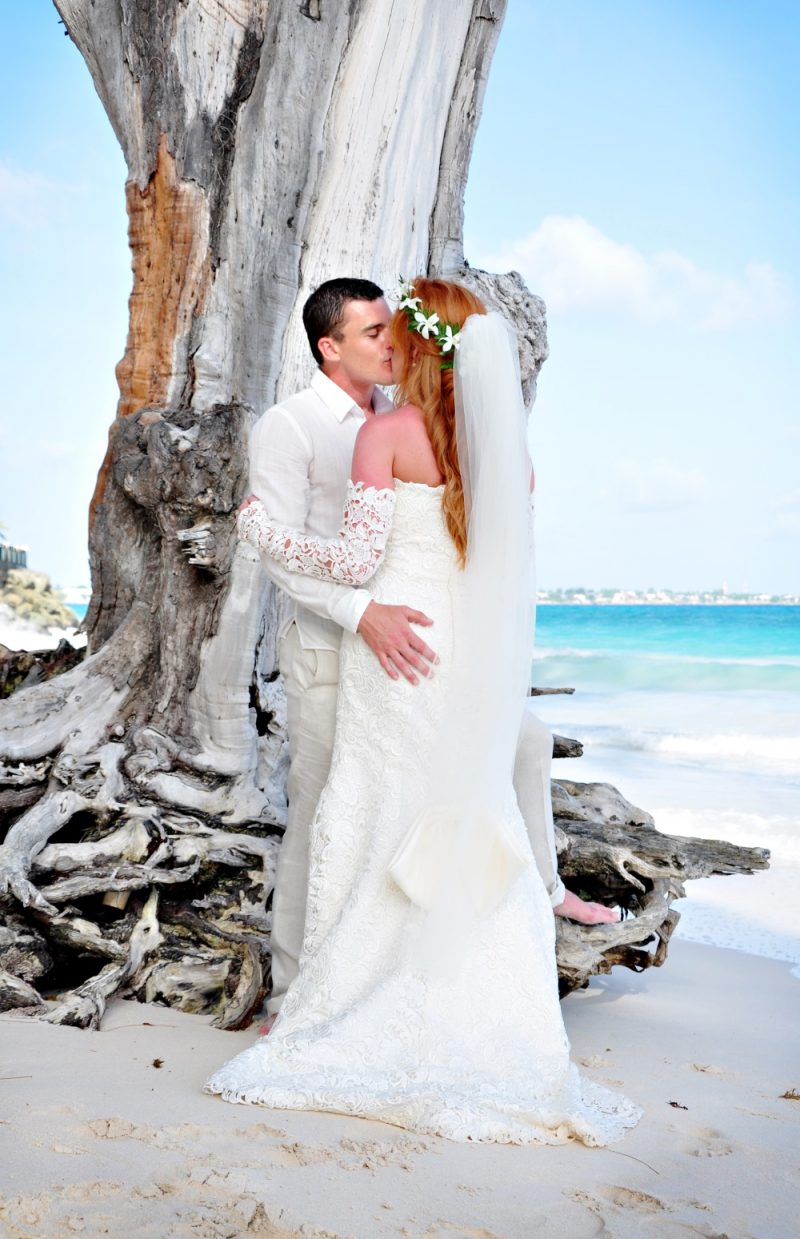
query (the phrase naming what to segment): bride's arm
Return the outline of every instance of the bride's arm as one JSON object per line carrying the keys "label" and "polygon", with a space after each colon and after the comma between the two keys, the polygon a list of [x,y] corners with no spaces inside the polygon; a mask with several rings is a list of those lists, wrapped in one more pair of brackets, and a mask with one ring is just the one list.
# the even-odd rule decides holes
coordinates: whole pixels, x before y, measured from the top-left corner
{"label": "bride's arm", "polygon": [[240,511],[237,521],[238,536],[282,564],[291,572],[312,576],[324,580],[360,585],[369,580],[381,562],[390,530],[396,495],[391,489],[378,489],[350,481],[339,536],[332,539],[319,538],[279,525],[270,519],[260,501],[256,499]]}
{"label": "bride's arm", "polygon": [[238,536],[280,563],[290,571],[326,580],[361,585],[373,575],[382,560],[392,521],[395,503],[394,485],[391,471],[392,457],[386,436],[372,418],[360,431],[356,441],[352,477],[349,481],[339,536],[332,539],[317,538],[301,531],[280,525],[270,518],[260,501],[255,499],[240,510],[237,522]]}

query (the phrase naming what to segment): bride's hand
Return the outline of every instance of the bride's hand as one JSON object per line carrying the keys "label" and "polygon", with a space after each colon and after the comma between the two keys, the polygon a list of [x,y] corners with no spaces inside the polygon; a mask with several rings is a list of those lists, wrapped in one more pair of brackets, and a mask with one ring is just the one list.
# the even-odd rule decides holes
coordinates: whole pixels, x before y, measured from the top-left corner
{"label": "bride's hand", "polygon": [[237,509],[237,512],[240,512],[244,510],[251,504],[258,501],[258,497],[254,494],[249,494],[242,502]]}

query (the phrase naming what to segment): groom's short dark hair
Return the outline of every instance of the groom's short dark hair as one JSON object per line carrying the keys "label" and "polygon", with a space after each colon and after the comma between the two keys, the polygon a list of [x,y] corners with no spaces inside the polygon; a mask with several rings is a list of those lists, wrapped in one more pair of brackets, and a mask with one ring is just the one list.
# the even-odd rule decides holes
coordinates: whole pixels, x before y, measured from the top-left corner
{"label": "groom's short dark hair", "polygon": [[325,281],[308,297],[303,309],[303,321],[312,353],[318,365],[324,364],[318,348],[318,341],[325,336],[331,336],[335,339],[341,337],[337,335],[343,319],[347,302],[352,300],[373,301],[383,297],[383,290],[372,281],[350,277],[343,277]]}

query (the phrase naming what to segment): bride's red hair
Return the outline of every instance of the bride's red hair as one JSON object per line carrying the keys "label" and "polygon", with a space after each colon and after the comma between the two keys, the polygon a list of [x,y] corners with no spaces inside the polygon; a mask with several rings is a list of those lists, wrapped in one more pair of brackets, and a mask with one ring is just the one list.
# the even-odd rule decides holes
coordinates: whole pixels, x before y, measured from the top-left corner
{"label": "bride's red hair", "polygon": [[[406,311],[398,309],[391,320],[390,329],[395,358],[398,363],[397,403],[414,405],[422,411],[438,467],[444,479],[442,506],[448,530],[455,544],[461,566],[466,562],[467,532],[463,488],[457,456],[453,369],[441,369],[444,358],[435,338],[426,339],[409,329]],[[486,313],[486,306],[464,286],[448,281],[418,277],[413,280],[412,296],[419,297],[426,315],[437,314],[441,323],[461,327],[469,315]]]}

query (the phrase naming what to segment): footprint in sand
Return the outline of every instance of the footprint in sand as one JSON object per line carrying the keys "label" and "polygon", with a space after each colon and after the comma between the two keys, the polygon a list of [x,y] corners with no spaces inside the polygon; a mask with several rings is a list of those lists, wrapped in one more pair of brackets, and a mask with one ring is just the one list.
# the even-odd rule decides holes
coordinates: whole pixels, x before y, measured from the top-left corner
{"label": "footprint in sand", "polygon": [[734,1149],[723,1133],[710,1128],[699,1130],[696,1137],[698,1143],[694,1146],[687,1147],[685,1151],[694,1157],[709,1157],[724,1156],[733,1153]]}
{"label": "footprint in sand", "polygon": [[208,1166],[196,1165],[190,1167],[187,1176],[189,1184],[194,1188],[210,1190],[220,1195],[239,1200],[250,1198],[254,1200],[263,1189],[266,1180],[269,1176],[263,1166],[259,1167],[242,1166],[227,1168],[212,1165]]}
{"label": "footprint in sand", "polygon": [[415,1138],[402,1138],[392,1141],[362,1140],[343,1138],[334,1146],[316,1146],[300,1142],[286,1142],[270,1148],[267,1153],[271,1161],[283,1167],[303,1167],[333,1161],[341,1170],[376,1170],[383,1167],[396,1166],[409,1172],[415,1169],[417,1155],[430,1152],[431,1145]]}
{"label": "footprint in sand", "polygon": [[[80,1128],[81,1132],[103,1139],[115,1140],[126,1139],[138,1141],[163,1149],[184,1151],[188,1148],[195,1149],[205,1140],[212,1149],[218,1147],[220,1131],[214,1128],[188,1123],[170,1126],[156,1127],[145,1124],[136,1124],[118,1117],[92,1119]],[[266,1136],[284,1139],[286,1132],[263,1123],[259,1123],[248,1127],[236,1129],[225,1134],[231,1138]]]}
{"label": "footprint in sand", "polygon": [[[241,1192],[247,1178],[235,1173],[216,1182],[151,1183],[137,1187],[109,1181],[89,1181],[64,1187],[55,1185],[45,1194],[0,1198],[0,1236],[5,1239],[67,1239],[74,1234],[94,1239],[102,1235],[134,1235],[143,1239],[217,1239],[251,1236],[255,1239],[342,1239],[328,1231],[314,1227],[283,1225],[281,1210],[273,1220],[258,1200]],[[97,1210],[99,1200],[114,1207],[113,1214]],[[258,1182],[263,1188],[263,1171]],[[159,1207],[164,1198],[168,1198],[164,1207]]]}
{"label": "footprint in sand", "polygon": [[504,1239],[501,1235],[482,1227],[466,1226],[446,1221],[437,1221],[422,1234],[419,1239]]}
{"label": "footprint in sand", "polygon": [[132,1189],[132,1196],[148,1200],[158,1200],[164,1197],[170,1197],[174,1196],[178,1193],[179,1189],[176,1184],[165,1181],[155,1181],[136,1187]]}
{"label": "footprint in sand", "polygon": [[282,1144],[267,1151],[267,1155],[271,1161],[282,1167],[305,1167],[335,1160],[335,1154],[331,1149],[325,1146],[314,1146],[297,1141]]}
{"label": "footprint in sand", "polygon": [[692,1062],[684,1065],[694,1072],[712,1076],[729,1078],[736,1074],[714,1064],[704,1064]]}
{"label": "footprint in sand", "polygon": [[604,1196],[620,1207],[633,1210],[639,1213],[648,1214],[661,1213],[673,1207],[660,1199],[645,1192],[620,1186],[613,1185],[609,1187],[601,1189]]}
{"label": "footprint in sand", "polygon": [[44,1223],[52,1207],[52,1201],[48,1193],[37,1195],[19,1195],[15,1197],[0,1197],[0,1224],[9,1223],[21,1227],[40,1226]]}
{"label": "footprint in sand", "polygon": [[[604,1199],[599,1199],[586,1192],[575,1191],[569,1195],[574,1202],[582,1204],[594,1214],[601,1227],[597,1234],[615,1239],[644,1239],[645,1235],[657,1239],[688,1239],[691,1235],[702,1239],[731,1239],[728,1235],[700,1219],[672,1218],[667,1215],[678,1209],[687,1207],[698,1212],[711,1212],[711,1206],[696,1200],[665,1200],[640,1190],[613,1185],[598,1189]],[[617,1208],[609,1214],[609,1204]],[[571,1239],[574,1232],[568,1231]]]}
{"label": "footprint in sand", "polygon": [[391,1141],[340,1139],[338,1147],[349,1156],[337,1159],[339,1167],[350,1170],[365,1169],[373,1171],[381,1167],[396,1166],[410,1172],[416,1168],[416,1156],[431,1152],[431,1143],[412,1137],[401,1137]]}
{"label": "footprint in sand", "polygon": [[109,1180],[98,1180],[96,1181],[86,1181],[74,1184],[66,1185],[60,1189],[60,1196],[63,1200],[73,1202],[85,1202],[112,1197],[125,1190],[122,1183]]}
{"label": "footprint in sand", "polygon": [[607,1067],[611,1065],[609,1059],[600,1054],[595,1054],[590,1056],[577,1058],[578,1064],[586,1068]]}

